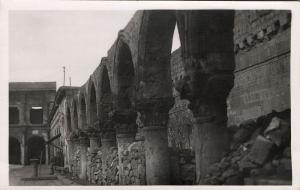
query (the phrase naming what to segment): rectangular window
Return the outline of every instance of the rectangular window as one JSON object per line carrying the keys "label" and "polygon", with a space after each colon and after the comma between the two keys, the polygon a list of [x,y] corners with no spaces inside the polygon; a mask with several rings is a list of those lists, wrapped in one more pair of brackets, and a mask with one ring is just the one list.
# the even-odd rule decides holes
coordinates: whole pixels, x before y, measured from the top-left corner
{"label": "rectangular window", "polygon": [[41,107],[32,107],[30,111],[30,122],[33,124],[42,124],[43,122],[43,108]]}
{"label": "rectangular window", "polygon": [[9,124],[18,124],[19,122],[19,109],[16,107],[9,107]]}

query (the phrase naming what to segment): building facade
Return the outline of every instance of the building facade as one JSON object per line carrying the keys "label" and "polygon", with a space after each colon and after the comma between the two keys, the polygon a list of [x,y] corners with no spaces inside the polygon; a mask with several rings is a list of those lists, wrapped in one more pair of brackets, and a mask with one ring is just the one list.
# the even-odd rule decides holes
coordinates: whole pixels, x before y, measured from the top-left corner
{"label": "building facade", "polygon": [[49,150],[45,143],[49,138],[48,116],[54,101],[54,99],[56,92],[56,82],[11,82],[9,85],[9,164],[20,164],[24,165],[30,163],[30,159],[35,158],[40,159],[42,163],[48,163],[49,159]]}
{"label": "building facade", "polygon": [[72,103],[68,101],[68,97],[72,97],[78,93],[78,87],[69,87],[63,86],[58,89],[55,97],[54,104],[53,108],[50,113],[49,118],[51,118],[51,121],[49,121],[50,126],[50,137],[55,138],[51,142],[50,147],[50,151],[51,163],[58,166],[65,167],[69,167],[71,158],[69,157],[68,148],[69,131],[71,124],[71,112],[68,105]]}

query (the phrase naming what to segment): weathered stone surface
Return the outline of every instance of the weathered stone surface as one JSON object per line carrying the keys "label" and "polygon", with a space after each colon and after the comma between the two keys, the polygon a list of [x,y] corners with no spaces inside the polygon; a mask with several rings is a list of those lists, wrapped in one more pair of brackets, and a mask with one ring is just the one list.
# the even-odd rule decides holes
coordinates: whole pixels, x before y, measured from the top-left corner
{"label": "weathered stone surface", "polygon": [[261,165],[265,162],[269,155],[273,146],[273,143],[267,139],[262,136],[258,136],[248,156],[248,159],[256,163]]}
{"label": "weathered stone surface", "polygon": [[280,119],[276,117],[274,117],[271,121],[271,122],[267,128],[265,129],[264,134],[265,136],[271,131],[278,129],[280,127],[280,123],[281,123]]}
{"label": "weathered stone surface", "polygon": [[266,137],[276,144],[279,147],[283,145],[283,144],[287,144],[291,142],[289,142],[290,136],[290,125],[285,121],[275,117],[276,118],[273,118],[271,123],[264,133]]}

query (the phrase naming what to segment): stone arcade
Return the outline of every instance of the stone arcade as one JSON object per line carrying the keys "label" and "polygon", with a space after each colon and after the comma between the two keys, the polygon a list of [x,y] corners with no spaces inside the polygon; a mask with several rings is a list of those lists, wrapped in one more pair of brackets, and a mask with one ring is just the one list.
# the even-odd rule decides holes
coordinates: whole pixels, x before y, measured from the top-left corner
{"label": "stone arcade", "polygon": [[[110,185],[156,185],[179,184],[251,184],[249,178],[239,179],[231,176],[240,176],[238,172],[247,172],[232,168],[235,162],[230,165],[221,164],[214,170],[210,167],[228,158],[239,160],[235,157],[227,157],[249,139],[259,124],[255,119],[275,111],[280,112],[290,109],[289,67],[290,45],[290,27],[291,15],[289,11],[272,11],[266,10],[254,11],[212,10],[175,11],[169,10],[137,11],[124,29],[120,31],[115,42],[108,51],[107,57],[103,57],[100,64],[82,87],[60,87],[56,95],[53,108],[49,116],[50,136],[60,135],[50,153],[52,163],[66,168],[69,175],[85,184]],[[255,147],[262,146],[268,153],[274,145],[272,136],[267,134],[274,129],[267,130],[263,136],[259,130],[253,139],[254,144],[247,158],[256,160],[258,165],[243,168],[256,169],[256,173],[267,162],[270,155],[257,154]],[[173,32],[177,23],[181,44],[181,48],[171,54]],[[264,123],[265,130],[274,116],[279,117],[281,124],[275,125],[277,130],[289,125],[288,117],[282,118],[279,112]],[[286,177],[281,183],[290,182],[291,177]],[[247,119],[253,119],[251,124],[243,124]],[[251,130],[242,133],[240,129],[247,130],[250,126]],[[234,130],[234,142],[230,139]],[[285,163],[290,165],[290,157]],[[286,141],[280,141],[280,147]],[[275,149],[275,155],[280,150]],[[238,129],[233,125],[240,125]],[[251,126],[256,126],[253,131]],[[283,148],[291,146],[287,144]],[[243,137],[238,136],[241,132]],[[236,143],[233,147],[232,142]]]}

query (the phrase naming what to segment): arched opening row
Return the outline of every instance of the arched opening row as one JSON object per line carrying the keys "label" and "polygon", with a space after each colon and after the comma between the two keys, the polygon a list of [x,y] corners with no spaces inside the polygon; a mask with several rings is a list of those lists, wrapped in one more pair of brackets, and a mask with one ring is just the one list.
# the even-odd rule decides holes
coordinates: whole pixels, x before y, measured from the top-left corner
{"label": "arched opening row", "polygon": [[[84,129],[96,123],[99,128],[112,124],[115,129],[119,153],[126,150],[128,145],[134,141],[137,126],[136,121],[139,112],[144,129],[147,184],[170,184],[170,173],[167,126],[169,117],[168,113],[174,102],[172,93],[171,64],[170,63],[174,30],[177,23],[181,46],[181,54],[184,66],[185,76],[181,78],[174,84],[182,99],[186,99],[190,101],[189,107],[196,119],[194,128],[195,140],[196,180],[198,184],[206,173],[209,166],[220,159],[228,147],[226,139],[226,99],[233,85],[234,54],[233,47],[233,31],[234,11],[229,10],[223,11],[150,11],[144,11],[143,20],[139,35],[137,64],[133,60],[133,54],[129,44],[128,45],[121,35],[117,41],[113,67],[113,81],[116,88],[116,98],[112,96],[107,70],[104,66],[100,81],[99,103],[97,99],[96,85],[91,81],[88,94],[89,98],[85,99],[83,94],[79,100],[80,108],[80,122],[79,128]],[[89,143],[80,140],[80,149],[84,155],[87,146],[94,146],[94,133],[88,133]],[[121,160],[126,160],[126,156],[119,154],[119,165],[125,164]],[[114,121],[109,124],[97,117],[110,118]],[[125,184],[126,178],[120,177],[120,183]],[[82,164],[82,176],[87,165]],[[118,172],[125,177],[125,169]],[[106,137],[104,132],[101,137]],[[82,162],[85,158],[81,156]],[[89,110],[86,109],[89,104]]]}

